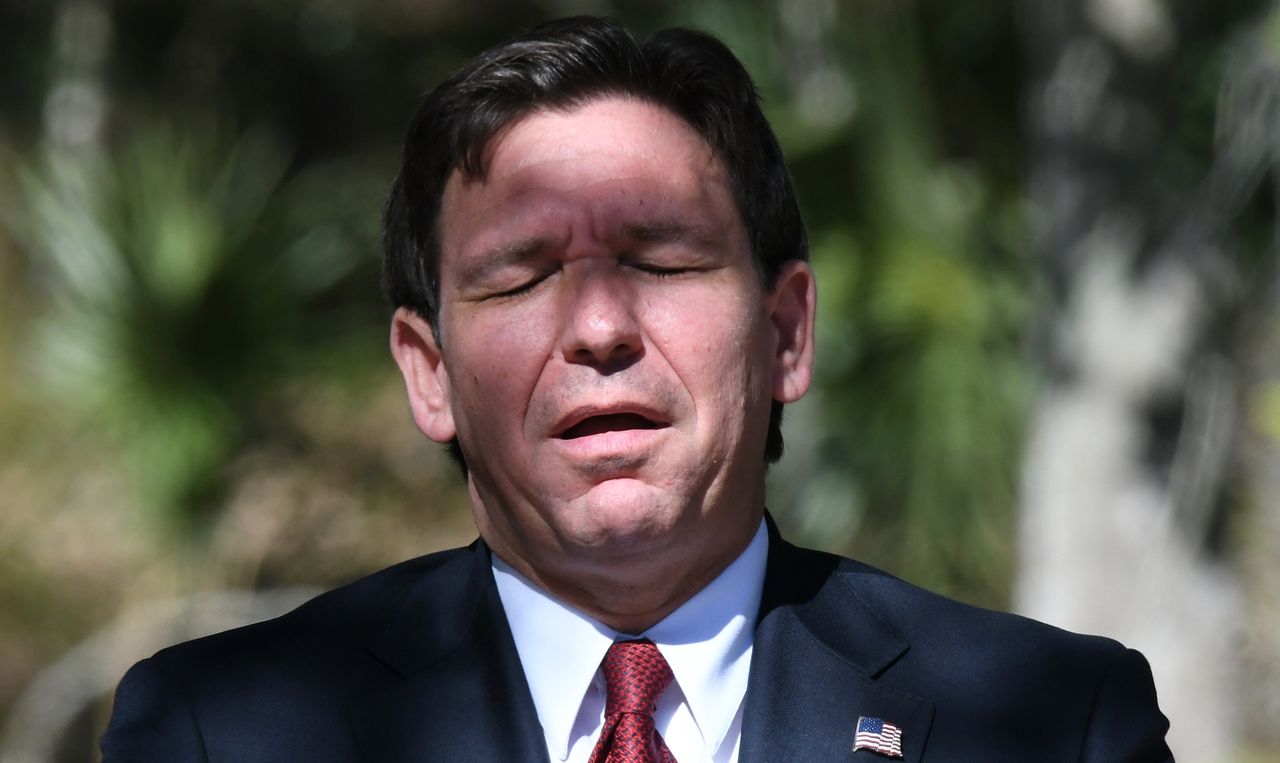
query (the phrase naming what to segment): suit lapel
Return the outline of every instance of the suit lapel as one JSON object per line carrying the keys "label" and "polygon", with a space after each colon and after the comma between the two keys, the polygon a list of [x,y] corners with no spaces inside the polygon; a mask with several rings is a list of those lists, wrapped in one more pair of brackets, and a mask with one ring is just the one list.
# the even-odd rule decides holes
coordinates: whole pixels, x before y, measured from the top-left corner
{"label": "suit lapel", "polygon": [[479,541],[466,552],[455,555],[440,568],[424,575],[393,607],[384,627],[373,634],[366,657],[379,663],[365,672],[375,677],[351,704],[350,713],[365,758],[372,761],[523,761],[547,763],[546,744],[492,576],[487,549]]}
{"label": "suit lapel", "polygon": [[740,763],[781,760],[866,761],[886,758],[865,750],[853,753],[855,729],[859,716],[876,716],[901,728],[905,761],[920,761],[933,716],[933,706],[919,697],[890,687],[884,679],[910,645],[866,604],[836,572],[837,558],[798,549],[782,541],[770,520],[770,548],[766,582],[753,648],[751,675],[745,702]]}

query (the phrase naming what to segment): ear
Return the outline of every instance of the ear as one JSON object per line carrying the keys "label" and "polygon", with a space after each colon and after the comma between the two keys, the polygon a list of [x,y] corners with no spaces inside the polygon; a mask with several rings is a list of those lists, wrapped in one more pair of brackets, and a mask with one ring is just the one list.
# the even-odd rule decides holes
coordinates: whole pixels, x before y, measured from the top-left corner
{"label": "ear", "polygon": [[457,435],[451,408],[450,389],[447,370],[430,324],[410,308],[400,307],[393,316],[390,339],[390,348],[403,376],[414,420],[421,431],[434,441],[443,443],[451,440]]}
{"label": "ear", "polygon": [[814,357],[814,331],[816,311],[816,286],[813,271],[808,263],[800,260],[791,260],[779,269],[774,288],[767,298],[766,304],[777,338],[774,357],[773,396],[776,401],[784,403],[794,402],[804,395],[812,380]]}

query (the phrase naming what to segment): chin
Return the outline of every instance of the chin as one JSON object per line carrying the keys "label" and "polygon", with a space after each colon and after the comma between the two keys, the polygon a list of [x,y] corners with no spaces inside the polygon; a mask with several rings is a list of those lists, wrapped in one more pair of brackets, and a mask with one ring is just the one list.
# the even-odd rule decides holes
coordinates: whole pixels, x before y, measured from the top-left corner
{"label": "chin", "polygon": [[585,495],[577,525],[582,532],[580,538],[587,545],[623,552],[632,547],[646,547],[669,539],[670,534],[678,530],[677,526],[684,513],[673,496],[639,480],[629,479],[610,480],[595,486]]}

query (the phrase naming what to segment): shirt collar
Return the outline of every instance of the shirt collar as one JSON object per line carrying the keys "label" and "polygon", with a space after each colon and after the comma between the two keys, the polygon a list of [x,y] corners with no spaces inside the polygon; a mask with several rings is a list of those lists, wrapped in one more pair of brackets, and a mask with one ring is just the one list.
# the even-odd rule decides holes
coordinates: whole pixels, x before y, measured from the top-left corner
{"label": "shirt collar", "polygon": [[[740,556],[692,598],[642,635],[655,642],[668,662],[711,755],[720,749],[747,689],[752,641],[767,562],[768,535],[763,522]],[[551,750],[564,760],[581,703],[610,645],[617,639],[631,637],[615,631],[546,593],[494,555],[492,559],[493,573],[539,718]]]}
{"label": "shirt collar", "polygon": [[656,643],[666,659],[698,725],[710,756],[714,755],[724,741],[747,689],[752,643],[764,579],[767,558],[768,534],[762,522],[749,545],[721,574],[688,601],[643,634]]}
{"label": "shirt collar", "polygon": [[538,716],[550,748],[562,761],[567,756],[572,729],[584,697],[616,633],[610,629],[554,598],[493,555],[492,560],[493,574]]}

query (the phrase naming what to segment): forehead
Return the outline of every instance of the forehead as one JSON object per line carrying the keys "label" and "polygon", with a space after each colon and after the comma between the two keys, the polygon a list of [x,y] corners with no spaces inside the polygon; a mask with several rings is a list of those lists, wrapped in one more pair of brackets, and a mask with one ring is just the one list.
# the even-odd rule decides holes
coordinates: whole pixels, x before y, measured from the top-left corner
{"label": "forehead", "polygon": [[469,178],[455,171],[444,188],[440,216],[442,264],[494,239],[517,234],[520,229],[556,221],[571,222],[585,215],[597,233],[632,216],[683,218],[685,224],[741,226],[730,188],[728,172],[713,150],[689,124],[666,108],[632,98],[607,96],[570,109],[542,109],[525,116],[498,135],[490,146],[485,177]]}
{"label": "forehead", "polygon": [[486,179],[490,181],[515,173],[530,165],[548,161],[569,160],[587,155],[616,160],[628,159],[642,163],[659,161],[670,162],[674,157],[699,163],[701,171],[721,171],[710,147],[689,123],[669,109],[639,98],[623,95],[605,95],[565,108],[541,108],[523,116],[499,132],[489,146]]}

